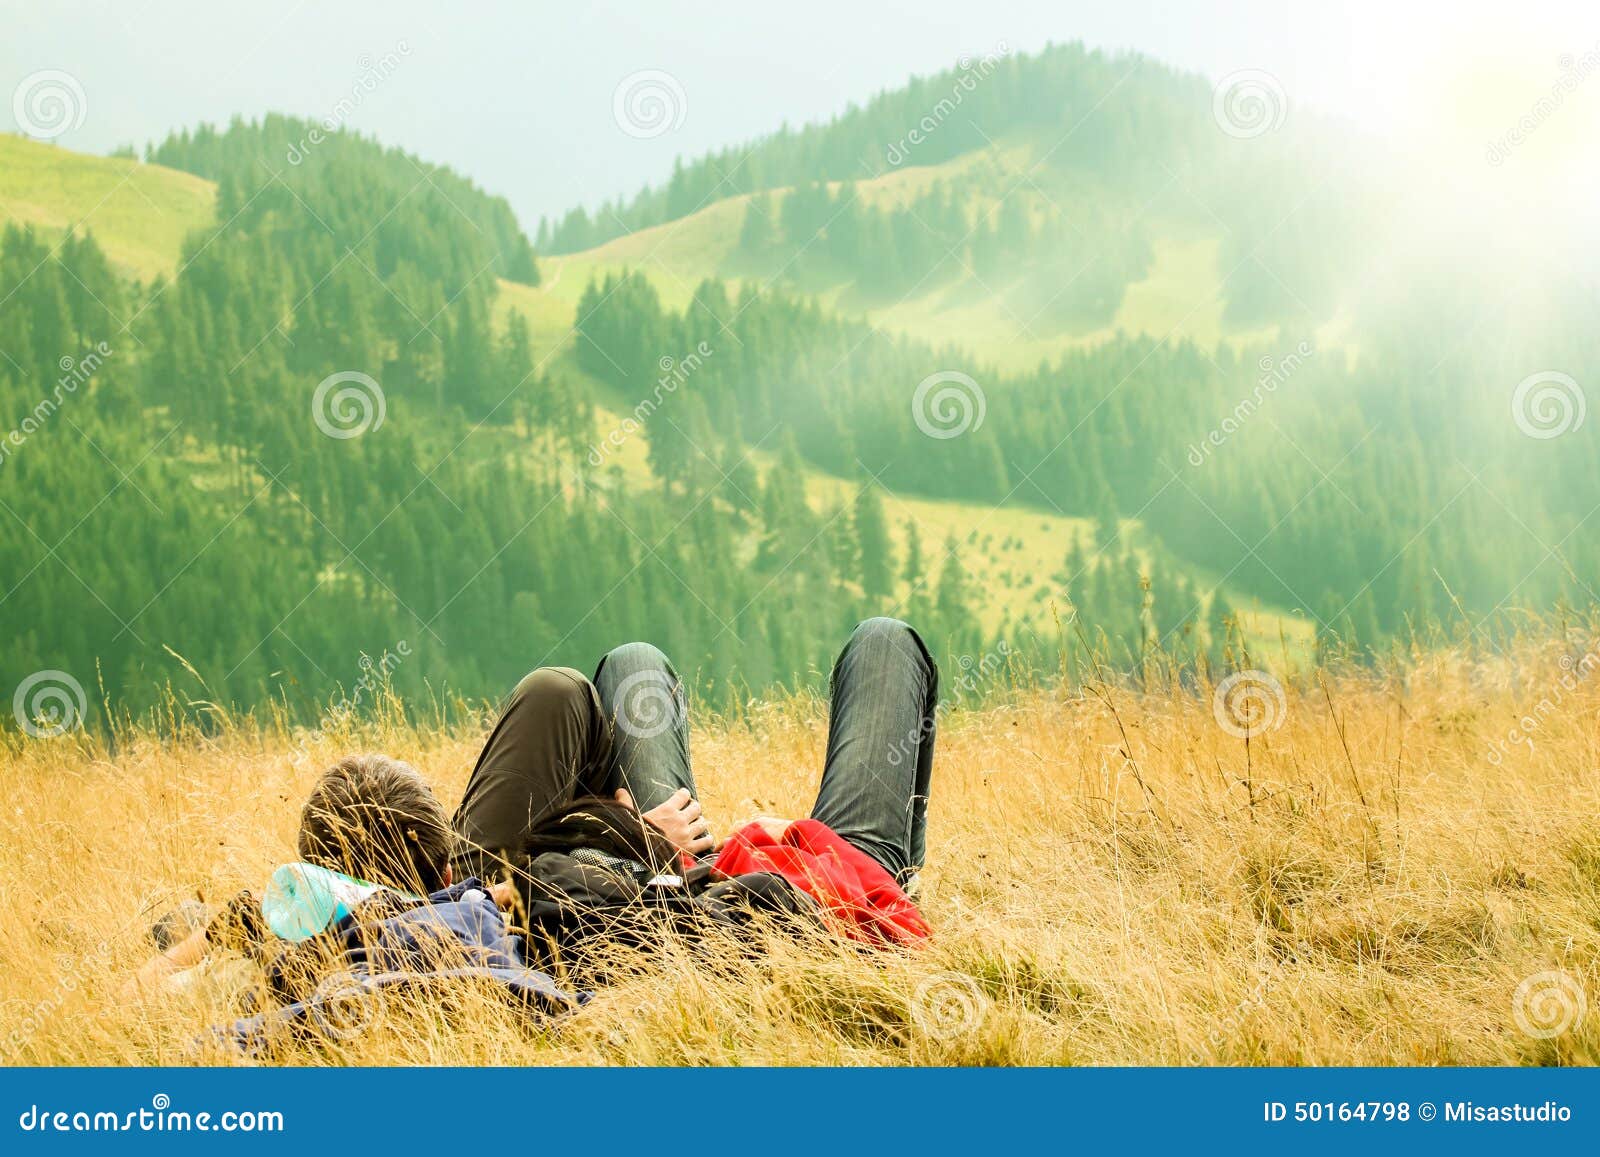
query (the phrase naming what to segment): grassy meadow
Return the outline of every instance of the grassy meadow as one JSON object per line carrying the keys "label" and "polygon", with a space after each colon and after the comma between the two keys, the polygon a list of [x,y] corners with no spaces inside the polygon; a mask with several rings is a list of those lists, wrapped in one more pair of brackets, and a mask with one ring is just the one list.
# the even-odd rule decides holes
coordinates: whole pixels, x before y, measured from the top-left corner
{"label": "grassy meadow", "polygon": [[0,134],[0,223],[34,226],[52,239],[70,226],[91,233],[120,273],[146,281],[176,272],[182,243],[190,232],[213,223],[216,186],[198,176],[131,159],[89,156],[10,134]]}
{"label": "grassy meadow", "polygon": [[[1250,738],[1239,737],[1247,704],[1153,668],[1134,686],[1117,679],[1071,691],[989,685],[981,708],[953,710],[941,720],[921,903],[936,932],[930,948],[906,954],[864,954],[831,944],[773,940],[764,956],[709,965],[674,945],[652,960],[618,954],[619,980],[576,1016],[541,1027],[480,992],[459,992],[442,1005],[392,997],[364,1008],[355,1031],[286,1047],[262,1059],[301,1064],[1568,1064],[1600,1061],[1600,746],[1593,621],[1495,652],[1443,644],[1356,668],[1302,672],[1285,680],[1282,701],[1260,675]],[[149,950],[144,928],[186,896],[219,901],[291,858],[298,806],[320,768],[351,749],[381,750],[413,761],[452,807],[490,722],[485,710],[441,709],[422,721],[391,698],[366,719],[314,734],[268,719],[215,715],[204,732],[176,716],[120,727],[113,744],[73,732],[48,741],[6,737],[0,758],[14,798],[0,869],[0,992],[8,1064],[134,1064],[229,1060],[195,1040],[230,1015],[226,985],[209,981],[155,1001],[119,998],[119,985]],[[758,813],[804,815],[824,756],[825,704],[805,695],[694,723],[692,745],[706,811],[720,829]]]}

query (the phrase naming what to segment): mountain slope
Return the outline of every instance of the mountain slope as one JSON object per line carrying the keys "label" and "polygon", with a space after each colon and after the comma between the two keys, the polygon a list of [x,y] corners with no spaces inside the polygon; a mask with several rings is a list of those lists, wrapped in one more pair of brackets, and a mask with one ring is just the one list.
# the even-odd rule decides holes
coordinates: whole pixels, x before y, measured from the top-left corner
{"label": "mountain slope", "polygon": [[69,227],[92,234],[113,265],[126,276],[148,281],[158,275],[171,275],[177,269],[182,242],[191,232],[214,221],[216,186],[209,180],[157,164],[76,153],[9,134],[0,134],[0,214],[8,223],[33,226],[52,240]]}
{"label": "mountain slope", "polygon": [[[552,266],[582,279],[641,269],[667,301],[679,300],[704,278],[785,288],[851,317],[937,344],[955,342],[984,362],[1015,371],[1122,333],[1240,346],[1277,337],[1286,325],[1339,337],[1383,200],[1352,157],[1369,146],[1305,111],[1267,133],[1243,132],[1216,108],[1210,83],[1136,56],[1110,58],[1070,45],[980,62],[912,82],[825,123],[787,131],[676,166],[669,183],[590,214],[577,208],[539,234]],[[906,127],[921,123],[923,135],[906,145]]]}
{"label": "mountain slope", "polygon": [[[733,288],[777,286],[800,290],[837,314],[864,318],[876,327],[934,344],[955,343],[982,361],[1004,371],[1025,371],[1072,348],[1104,342],[1120,332],[1189,341],[1210,349],[1225,341],[1240,347],[1274,340],[1280,330],[1276,324],[1231,324],[1226,317],[1228,279],[1222,265],[1222,238],[1176,221],[1168,233],[1153,239],[1150,262],[1143,275],[1126,283],[1112,316],[1084,324],[1050,318],[1051,284],[1005,273],[985,280],[953,264],[949,275],[890,301],[864,297],[845,281],[806,284],[786,275],[795,249],[753,263],[741,257],[736,241],[752,198],[744,196],[719,202],[685,218],[620,238],[589,251],[540,259],[550,282],[543,293],[511,295],[544,339],[556,344],[574,323],[583,287],[591,280],[635,270],[648,277],[665,302],[681,307],[704,278],[720,278]],[[1334,321],[1318,327],[1336,341]],[[866,196],[872,195],[871,181],[856,186]]]}

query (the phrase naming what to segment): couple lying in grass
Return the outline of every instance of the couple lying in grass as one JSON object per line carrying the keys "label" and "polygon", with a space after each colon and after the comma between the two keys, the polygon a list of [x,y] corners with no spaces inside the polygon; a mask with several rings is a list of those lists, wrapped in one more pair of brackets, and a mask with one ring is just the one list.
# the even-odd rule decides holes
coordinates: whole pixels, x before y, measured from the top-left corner
{"label": "couple lying in grass", "polygon": [[488,978],[529,1005],[551,1012],[581,1004],[587,993],[557,983],[550,971],[585,983],[604,973],[583,970],[584,947],[618,940],[643,946],[669,929],[718,940],[765,916],[877,946],[909,945],[926,938],[929,931],[911,898],[925,854],[925,824],[934,746],[937,670],[918,634],[898,619],[875,618],[858,625],[833,666],[827,756],[817,799],[808,820],[757,819],[718,841],[701,811],[690,762],[685,695],[671,662],[654,646],[633,642],[604,655],[592,681],[570,668],[540,668],[518,683],[485,745],[452,820],[411,766],[378,754],[348,757],[324,773],[304,806],[298,838],[299,863],[277,871],[263,904],[245,893],[143,967],[131,986],[156,988],[225,948],[253,957],[264,970],[273,1002],[234,1030],[247,1046],[282,1024],[325,1023],[328,1002],[351,991]]}

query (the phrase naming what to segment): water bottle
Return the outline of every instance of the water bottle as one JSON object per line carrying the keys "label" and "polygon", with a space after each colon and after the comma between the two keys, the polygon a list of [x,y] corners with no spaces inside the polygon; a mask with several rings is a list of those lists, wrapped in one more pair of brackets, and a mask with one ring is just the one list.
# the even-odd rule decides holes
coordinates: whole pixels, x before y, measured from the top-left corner
{"label": "water bottle", "polygon": [[282,865],[272,873],[261,904],[264,919],[274,934],[287,941],[303,941],[323,931],[348,915],[359,904],[381,890],[379,886],[315,865],[298,862]]}

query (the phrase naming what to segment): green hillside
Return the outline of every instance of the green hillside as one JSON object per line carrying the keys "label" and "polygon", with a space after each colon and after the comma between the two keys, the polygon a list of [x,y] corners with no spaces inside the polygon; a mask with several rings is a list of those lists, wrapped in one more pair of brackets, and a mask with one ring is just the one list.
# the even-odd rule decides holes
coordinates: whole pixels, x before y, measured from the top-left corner
{"label": "green hillside", "polygon": [[[105,258],[92,228],[54,242],[47,230],[15,221],[0,234],[0,408],[11,430],[0,445],[0,495],[14,515],[0,524],[0,554],[14,563],[0,610],[8,684],[45,669],[95,688],[92,724],[157,707],[194,720],[269,701],[307,723],[369,700],[371,665],[419,703],[434,695],[488,697],[539,661],[585,666],[620,639],[648,636],[671,651],[694,686],[720,702],[735,689],[795,685],[828,664],[842,623],[891,609],[902,561],[883,513],[813,504],[806,466],[792,459],[743,471],[737,439],[717,443],[731,470],[726,484],[698,469],[660,471],[661,427],[644,439],[649,484],[590,468],[596,402],[617,388],[535,337],[518,302],[547,300],[526,243],[501,202],[442,170],[420,188],[415,159],[353,135],[331,138],[302,164],[271,175],[256,165],[304,126],[274,118],[175,136],[151,152],[215,179],[215,214],[163,257],[176,278],[158,288]],[[917,620],[940,655],[983,653],[988,615],[958,558],[933,567]],[[1019,670],[1055,668],[1050,652],[1036,647]]]}
{"label": "green hillside", "polygon": [[177,270],[182,243],[190,233],[214,220],[216,193],[214,183],[189,173],[131,159],[89,156],[10,134],[0,134],[0,215],[10,224],[35,226],[45,237],[56,237],[69,228],[92,234],[110,261],[127,276],[145,281]]}
{"label": "green hillside", "polygon": [[[184,234],[211,222],[216,191],[212,182],[160,165],[79,154],[11,136],[0,136],[0,155],[6,158],[1,201],[22,220],[46,230],[72,223],[89,230],[122,272],[142,279],[175,272]],[[975,583],[988,593],[980,618],[992,630],[1005,619],[1044,618],[1051,577],[1070,543],[1085,530],[1086,520],[1024,509],[994,509],[984,504],[888,494],[886,502],[895,544],[903,550],[907,525],[915,525],[925,542],[941,542],[949,536],[970,544],[970,569]],[[736,238],[743,197],[658,229],[613,242],[598,252],[544,260],[544,286],[499,281],[499,311],[518,309],[529,321],[535,350],[570,346],[574,311],[588,278],[626,266],[655,267],[668,302],[686,303],[695,279],[718,273],[716,246],[701,243],[724,229]],[[808,469],[808,492],[818,513],[847,501],[851,486],[839,477]],[[893,198],[937,178],[931,170],[910,170],[879,181],[871,195]],[[615,458],[636,485],[658,485],[638,441]],[[594,415],[599,432],[615,426],[619,414],[607,407],[604,387],[590,379],[583,386],[602,401]],[[190,459],[208,478],[215,454],[197,453]],[[656,267],[643,260],[661,242],[667,242]],[[773,455],[754,451],[762,470],[771,469]],[[909,333],[938,333],[936,322]],[[562,373],[583,376],[563,360]],[[909,595],[909,586],[901,580],[898,597]]]}
{"label": "green hillside", "polygon": [[[591,280],[632,270],[648,276],[665,302],[683,305],[703,278],[724,278],[730,287],[779,285],[799,289],[837,313],[864,318],[879,328],[936,344],[954,341],[984,363],[1006,371],[1028,370],[1066,350],[1109,340],[1119,332],[1190,341],[1210,349],[1225,341],[1241,347],[1275,340],[1279,326],[1230,324],[1225,318],[1227,299],[1220,238],[1174,224],[1171,234],[1154,240],[1151,265],[1143,277],[1128,283],[1113,317],[1100,324],[1070,324],[1040,316],[1037,300],[1031,309],[1025,300],[1036,291],[1024,278],[995,278],[993,286],[962,272],[903,298],[882,302],[866,298],[844,283],[797,285],[786,275],[785,256],[770,256],[756,266],[740,257],[736,241],[751,198],[745,196],[718,202],[687,217],[620,238],[592,250],[542,260],[550,281],[547,294],[513,294],[540,335],[553,343],[573,325],[582,288]],[[864,198],[873,197],[876,182],[864,182],[855,187]],[[1334,341],[1338,335],[1330,324],[1322,329]]]}
{"label": "green hillside", "polygon": [[[956,542],[966,574],[983,595],[975,611],[983,630],[999,638],[1055,639],[1071,602],[1063,561],[1074,548],[1095,556],[1094,521],[1018,506],[995,507],[981,503],[925,498],[910,494],[884,494],[883,503],[895,557],[905,559],[914,533],[929,561],[929,583],[941,560],[942,544]],[[1191,575],[1202,592],[1220,591],[1236,600],[1231,609],[1252,649],[1278,654],[1287,666],[1309,660],[1314,644],[1314,626],[1306,616],[1247,601],[1242,591],[1225,592],[1221,574],[1207,574],[1171,556],[1149,531],[1133,519],[1120,526],[1120,535],[1146,563],[1158,562]],[[807,503],[819,519],[831,519],[852,502],[855,485],[808,465],[802,472]],[[629,439],[606,457],[626,488],[651,491],[661,484],[650,465],[644,439]],[[766,485],[780,465],[777,454],[760,448],[745,451],[754,476]],[[624,414],[602,403],[594,411],[596,442],[621,426]],[[913,605],[921,594],[903,574],[896,581],[892,595],[896,609]],[[1088,621],[1084,625],[1091,633],[1101,625]]]}
{"label": "green hillside", "polygon": [[[1267,652],[1289,662],[1329,646],[1382,651],[1442,625],[1481,632],[1583,596],[1600,559],[1584,528],[1600,478],[1589,427],[1539,436],[1548,394],[1599,365],[1592,289],[1557,279],[1534,283],[1509,315],[1499,282],[1435,261],[1369,292],[1384,203],[1348,164],[1348,143],[1307,116],[1260,140],[1238,140],[1214,123],[1208,85],[1136,58],[1107,58],[1072,47],[1008,62],[905,164],[876,156],[952,79],[927,77],[823,124],[676,166],[671,181],[596,219],[580,212],[543,231],[539,258],[504,201],[460,175],[356,134],[336,134],[279,175],[258,165],[307,131],[284,116],[175,133],[140,166],[9,141],[0,265],[0,413],[11,415],[0,485],[18,517],[0,521],[0,553],[17,563],[0,615],[11,682],[39,669],[97,673],[114,701],[143,709],[171,676],[194,713],[272,700],[297,717],[327,705],[373,652],[416,644],[394,679],[409,694],[493,694],[537,660],[584,665],[621,637],[652,637],[719,696],[801,681],[825,667],[842,628],[873,613],[914,619],[940,657],[960,663],[1004,644],[1018,678],[1063,670],[1059,617],[1123,671],[1236,664]],[[1530,413],[1506,413],[1517,382],[1546,388]]]}
{"label": "green hillside", "polygon": [[580,207],[540,228],[540,249],[578,275],[643,269],[667,301],[706,277],[785,288],[886,328],[938,344],[955,341],[986,364],[1015,371],[1120,333],[1240,346],[1337,322],[1335,336],[1383,212],[1372,181],[1348,161],[1372,150],[1337,126],[1303,112],[1266,137],[1243,139],[1218,122],[1208,83],[1136,55],[1109,55],[1076,45],[1055,45],[1033,54],[997,53],[878,95],[826,122],[779,132],[675,165],[670,180],[590,212]]}

